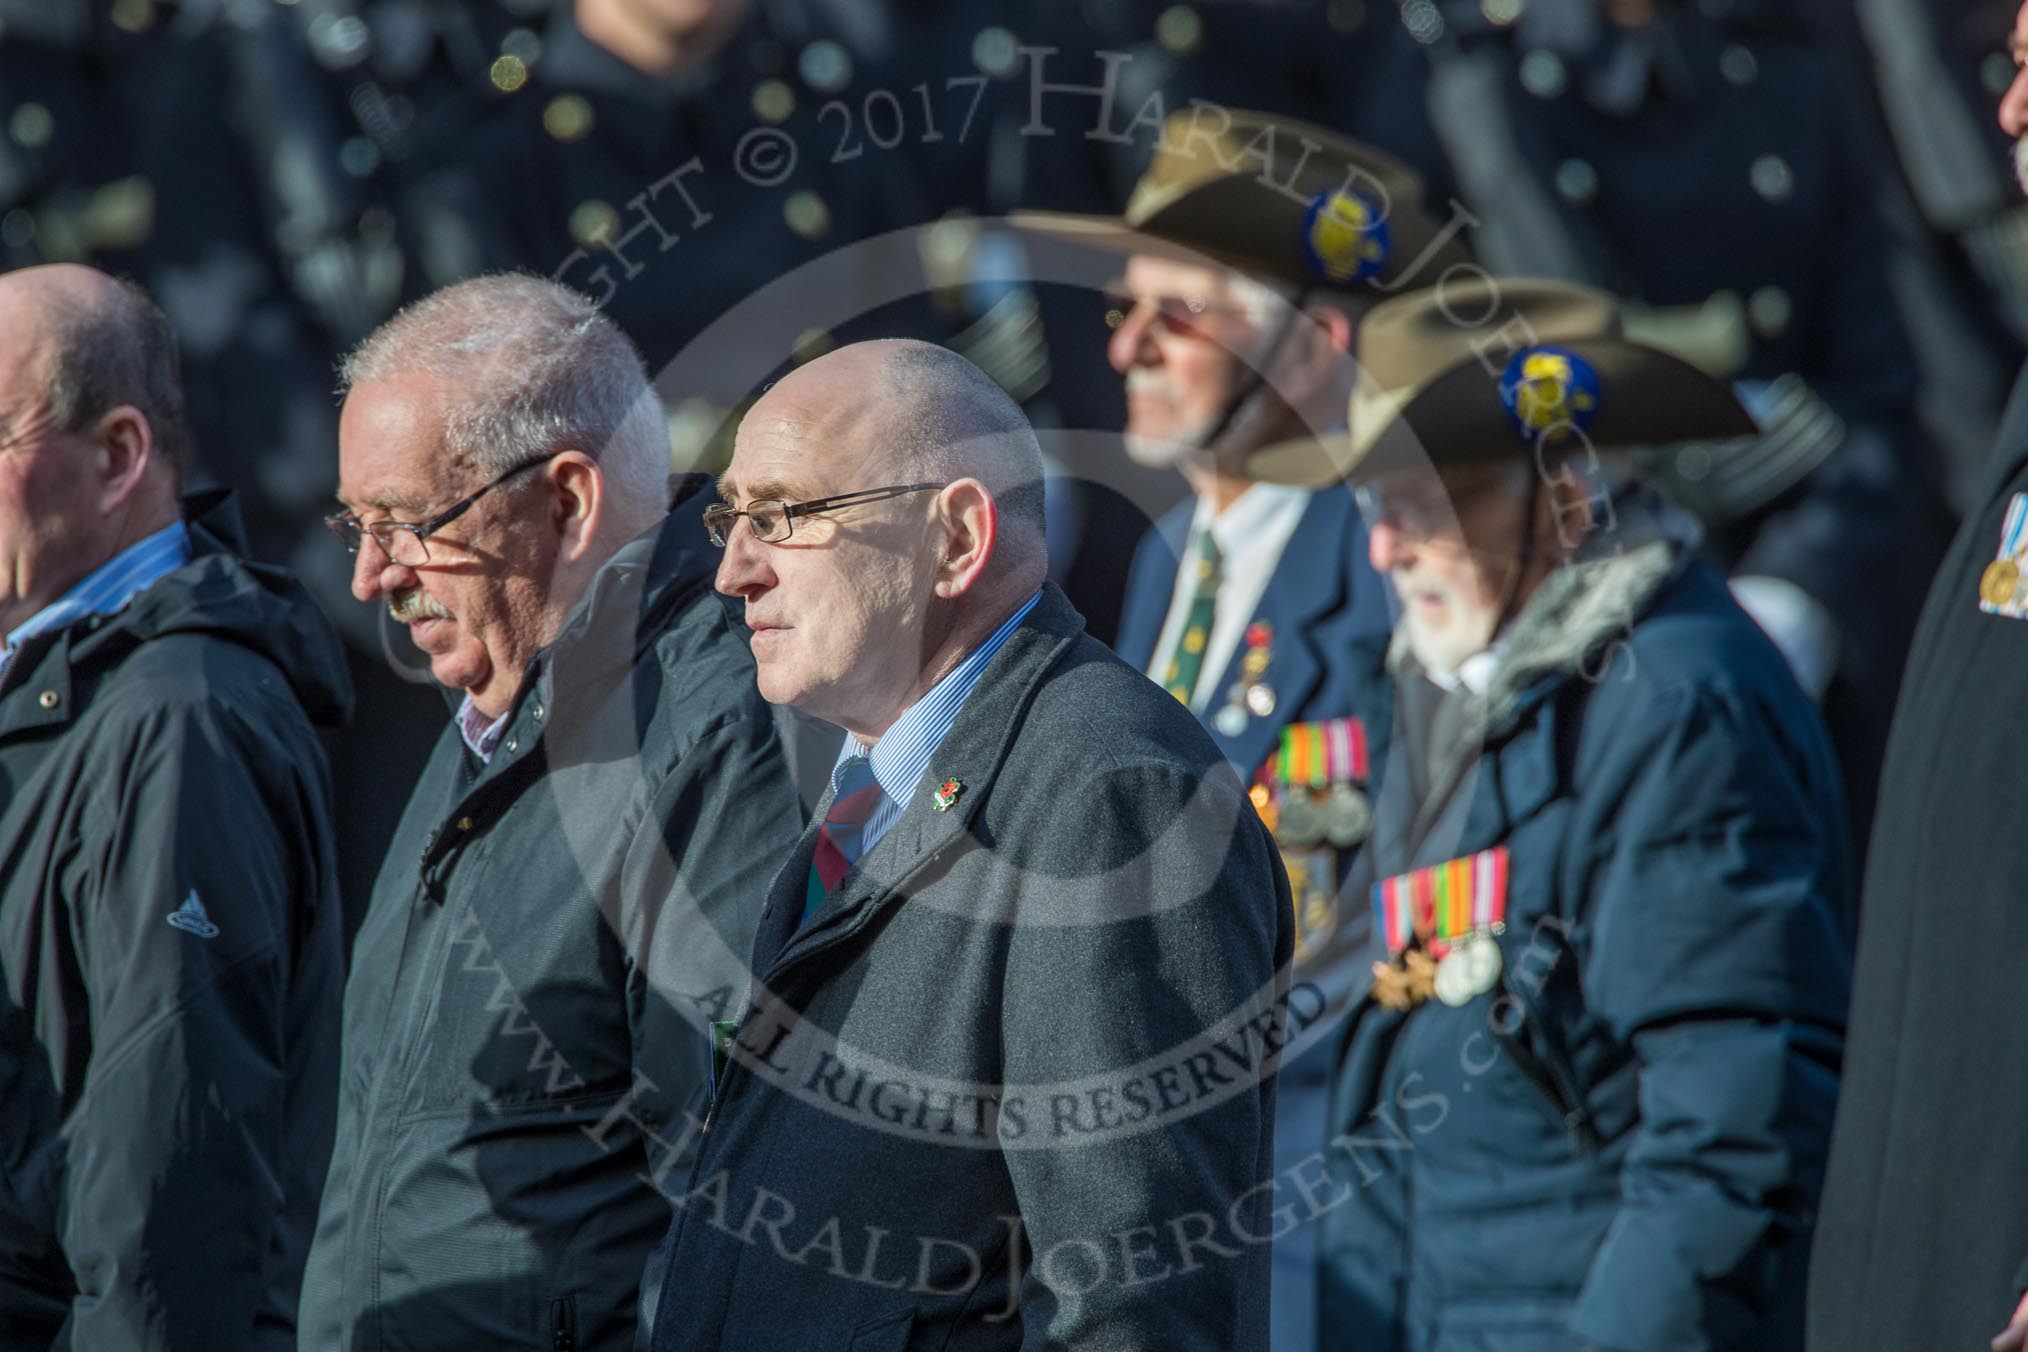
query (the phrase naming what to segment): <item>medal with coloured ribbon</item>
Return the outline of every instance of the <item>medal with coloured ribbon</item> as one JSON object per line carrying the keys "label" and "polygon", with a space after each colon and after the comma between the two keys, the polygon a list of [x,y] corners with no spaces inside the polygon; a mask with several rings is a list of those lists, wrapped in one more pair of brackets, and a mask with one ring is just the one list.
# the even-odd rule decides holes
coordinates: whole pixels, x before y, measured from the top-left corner
{"label": "medal with coloured ribbon", "polygon": [[1497,847],[1381,880],[1373,886],[1374,914],[1390,958],[1374,964],[1373,998],[1385,1007],[1399,1011],[1410,1009],[1434,996],[1447,1006],[1460,1007],[1496,986],[1504,964],[1496,938],[1505,931],[1510,857],[1506,846]]}
{"label": "medal with coloured ribbon", "polygon": [[1366,839],[1372,815],[1364,787],[1370,772],[1367,736],[1359,718],[1345,718],[1289,725],[1283,731],[1276,751],[1257,773],[1250,794],[1258,812],[1276,838],[1291,885],[1296,918],[1296,956],[1299,964],[1328,941],[1338,928],[1338,851],[1356,847]]}
{"label": "medal with coloured ribbon", "polygon": [[2028,560],[2028,493],[2015,493],[2011,499],[2003,520],[2001,539],[1996,556],[1983,572],[1980,583],[1979,607],[1983,612],[2015,618],[2028,618],[2028,598],[2023,595],[2023,563]]}
{"label": "medal with coloured ribbon", "polygon": [[[1371,810],[1363,788],[1370,774],[1368,742],[1362,721],[1349,717],[1324,721],[1293,724],[1283,730],[1278,750],[1256,775],[1255,804],[1268,803],[1272,810],[1270,824],[1278,841],[1287,847],[1306,848],[1325,843],[1342,850],[1363,843],[1371,823]],[[1263,819],[1270,819],[1270,810],[1263,808]]]}

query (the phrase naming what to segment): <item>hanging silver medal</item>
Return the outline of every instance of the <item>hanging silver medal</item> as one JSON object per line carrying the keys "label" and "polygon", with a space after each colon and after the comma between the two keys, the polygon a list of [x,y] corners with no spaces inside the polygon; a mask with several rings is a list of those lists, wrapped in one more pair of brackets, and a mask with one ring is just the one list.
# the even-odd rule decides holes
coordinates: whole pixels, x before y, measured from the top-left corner
{"label": "hanging silver medal", "polygon": [[1504,965],[1498,943],[1489,933],[1475,933],[1459,939],[1436,967],[1435,992],[1440,1001],[1450,1007],[1461,1007],[1491,990],[1498,982]]}

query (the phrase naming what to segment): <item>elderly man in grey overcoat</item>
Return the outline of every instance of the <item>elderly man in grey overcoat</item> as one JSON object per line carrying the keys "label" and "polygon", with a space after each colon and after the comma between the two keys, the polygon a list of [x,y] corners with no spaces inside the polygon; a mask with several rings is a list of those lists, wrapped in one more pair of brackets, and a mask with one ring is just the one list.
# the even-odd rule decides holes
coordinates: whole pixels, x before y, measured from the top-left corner
{"label": "elderly man in grey overcoat", "polygon": [[1292,943],[1289,891],[1272,844],[1236,777],[1189,712],[1094,640],[1045,575],[1039,452],[1026,418],[980,371],[944,349],[885,341],[840,348],[779,382],[746,416],[706,526],[725,550],[716,585],[744,601],[762,696],[841,726],[848,735],[815,820],[768,888],[744,1012],[727,1024],[703,1143],[667,1244],[652,1342],[656,1351],[939,1348],[1252,1349],[1266,1346],[1269,1241],[1283,1217],[1272,1173],[1273,1068],[1300,1010],[1284,994]]}

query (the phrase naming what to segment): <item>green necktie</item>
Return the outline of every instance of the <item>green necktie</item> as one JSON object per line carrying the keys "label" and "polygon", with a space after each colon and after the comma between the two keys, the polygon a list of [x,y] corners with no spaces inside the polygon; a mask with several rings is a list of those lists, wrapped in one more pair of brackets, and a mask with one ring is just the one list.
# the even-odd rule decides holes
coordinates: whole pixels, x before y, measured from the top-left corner
{"label": "green necktie", "polygon": [[1220,552],[1210,532],[1206,530],[1198,534],[1193,588],[1181,632],[1163,671],[1163,687],[1188,707],[1191,702],[1201,671],[1213,621],[1217,594],[1222,578]]}

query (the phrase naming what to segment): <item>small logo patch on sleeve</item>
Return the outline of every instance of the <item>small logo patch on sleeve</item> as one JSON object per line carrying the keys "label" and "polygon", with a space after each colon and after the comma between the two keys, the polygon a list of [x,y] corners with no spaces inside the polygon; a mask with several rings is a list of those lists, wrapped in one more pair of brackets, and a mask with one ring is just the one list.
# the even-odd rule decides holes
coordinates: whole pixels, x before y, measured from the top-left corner
{"label": "small logo patch on sleeve", "polygon": [[220,932],[219,927],[211,920],[196,891],[192,889],[180,907],[168,915],[167,922],[172,926],[204,939],[215,938]]}

